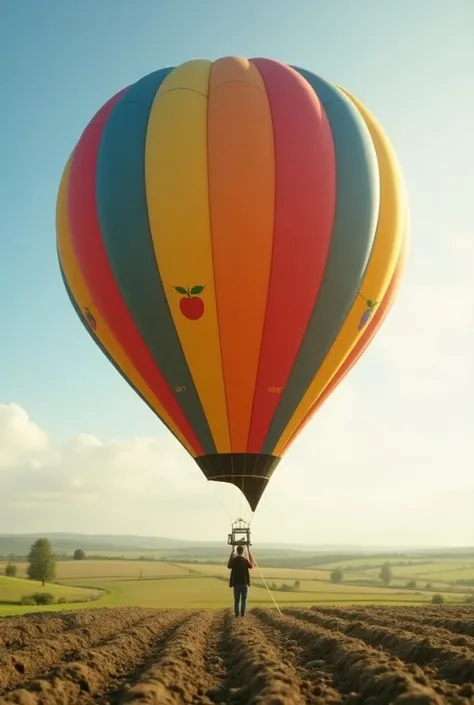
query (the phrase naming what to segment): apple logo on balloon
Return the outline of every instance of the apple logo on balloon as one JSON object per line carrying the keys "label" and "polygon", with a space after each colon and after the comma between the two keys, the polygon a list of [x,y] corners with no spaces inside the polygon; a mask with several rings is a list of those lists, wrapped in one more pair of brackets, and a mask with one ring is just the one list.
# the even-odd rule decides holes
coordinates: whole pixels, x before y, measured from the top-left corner
{"label": "apple logo on balloon", "polygon": [[179,304],[181,312],[188,320],[197,320],[201,318],[204,312],[204,301],[197,295],[201,294],[205,287],[198,285],[191,288],[179,287],[174,287],[177,292],[183,295],[183,298],[181,298]]}

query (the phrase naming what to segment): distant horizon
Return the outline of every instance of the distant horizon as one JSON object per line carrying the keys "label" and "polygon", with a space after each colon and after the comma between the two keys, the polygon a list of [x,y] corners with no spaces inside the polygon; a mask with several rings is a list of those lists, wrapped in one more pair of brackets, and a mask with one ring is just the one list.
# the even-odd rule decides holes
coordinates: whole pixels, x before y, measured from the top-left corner
{"label": "distant horizon", "polygon": [[[361,550],[374,551],[426,551],[430,552],[443,551],[465,551],[474,550],[474,545],[461,545],[443,546],[391,544],[393,545],[371,544],[327,543],[310,543],[295,541],[270,541],[266,540],[255,544],[267,547],[271,546],[282,547],[294,547],[298,546],[305,547],[309,550],[326,549],[337,549],[351,551]],[[108,539],[134,539],[171,541],[184,544],[227,545],[225,541],[198,539],[194,540],[174,537],[170,535],[156,535],[103,533],[105,534],[68,531],[33,531],[29,532],[0,532],[0,538],[16,537],[20,538],[45,537]]]}

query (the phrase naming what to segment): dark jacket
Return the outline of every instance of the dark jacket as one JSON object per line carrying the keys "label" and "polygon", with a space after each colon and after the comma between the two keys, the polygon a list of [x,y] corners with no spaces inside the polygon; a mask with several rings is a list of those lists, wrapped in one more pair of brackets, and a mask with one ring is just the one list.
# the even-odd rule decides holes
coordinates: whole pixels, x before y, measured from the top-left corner
{"label": "dark jacket", "polygon": [[229,583],[229,587],[233,587],[235,585],[244,585],[251,586],[249,569],[253,567],[252,563],[248,559],[243,556],[236,555],[229,559],[228,566],[231,570]]}

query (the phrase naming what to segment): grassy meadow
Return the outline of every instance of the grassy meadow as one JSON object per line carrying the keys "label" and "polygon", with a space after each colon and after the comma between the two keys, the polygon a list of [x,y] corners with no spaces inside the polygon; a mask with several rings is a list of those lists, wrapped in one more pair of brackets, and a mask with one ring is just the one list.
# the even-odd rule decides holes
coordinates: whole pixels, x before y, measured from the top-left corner
{"label": "grassy meadow", "polygon": [[[16,561],[18,578],[10,578],[0,575],[0,615],[18,614],[41,610],[76,609],[93,607],[134,605],[158,608],[176,608],[183,607],[200,609],[226,607],[230,605],[232,597],[228,584],[228,573],[225,556],[220,562],[212,563],[205,560],[140,560],[138,553],[131,552],[129,558],[102,558],[79,560],[61,560],[57,561],[56,582],[43,587],[38,583],[26,580],[26,561]],[[272,605],[272,600],[265,586],[265,581],[271,588],[275,599],[280,605],[343,604],[425,604],[430,602],[434,593],[442,593],[447,603],[463,603],[474,594],[474,585],[460,585],[456,580],[474,580],[474,555],[433,558],[408,558],[390,554],[374,557],[361,556],[345,560],[317,557],[315,566],[311,567],[311,556],[307,557],[308,568],[297,568],[267,564],[271,559],[262,560],[261,573],[254,567],[249,598],[252,605]],[[44,606],[26,606],[18,604],[22,597],[34,592],[48,592],[54,594],[55,599],[65,598],[69,603]],[[384,587],[378,578],[381,565],[386,561],[390,564],[393,577],[390,587]],[[339,566],[344,570],[344,582],[337,584],[331,582],[331,572]],[[4,573],[6,562],[0,562],[0,574]],[[416,585],[410,589],[406,584],[414,580]]]}
{"label": "grassy meadow", "polygon": [[69,603],[74,602],[79,603],[97,599],[103,595],[102,590],[95,588],[84,588],[80,586],[56,584],[45,584],[44,588],[38,583],[22,578],[10,578],[0,574],[0,615],[2,610],[2,604],[20,601],[22,597],[29,595],[35,592],[47,592],[53,595],[56,600],[63,598]]}

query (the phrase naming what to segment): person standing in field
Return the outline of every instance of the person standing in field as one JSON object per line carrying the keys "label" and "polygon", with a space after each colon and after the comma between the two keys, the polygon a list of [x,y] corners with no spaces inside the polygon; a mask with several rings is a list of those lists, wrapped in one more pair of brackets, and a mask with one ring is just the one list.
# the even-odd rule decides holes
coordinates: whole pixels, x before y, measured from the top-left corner
{"label": "person standing in field", "polygon": [[254,560],[249,548],[248,551],[248,558],[243,555],[244,551],[244,547],[240,544],[237,548],[237,555],[234,555],[234,547],[232,550],[227,566],[231,571],[230,575],[229,586],[233,588],[234,598],[234,608],[235,616],[245,616],[247,602],[248,592],[250,585],[250,576],[249,569],[252,569],[254,565]]}

